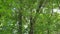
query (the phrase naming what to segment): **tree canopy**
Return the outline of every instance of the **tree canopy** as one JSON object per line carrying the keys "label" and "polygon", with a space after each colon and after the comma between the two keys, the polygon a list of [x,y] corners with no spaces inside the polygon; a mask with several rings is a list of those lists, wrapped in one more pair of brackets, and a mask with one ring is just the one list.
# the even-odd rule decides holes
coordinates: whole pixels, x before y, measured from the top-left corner
{"label": "tree canopy", "polygon": [[0,34],[60,34],[60,0],[0,0]]}

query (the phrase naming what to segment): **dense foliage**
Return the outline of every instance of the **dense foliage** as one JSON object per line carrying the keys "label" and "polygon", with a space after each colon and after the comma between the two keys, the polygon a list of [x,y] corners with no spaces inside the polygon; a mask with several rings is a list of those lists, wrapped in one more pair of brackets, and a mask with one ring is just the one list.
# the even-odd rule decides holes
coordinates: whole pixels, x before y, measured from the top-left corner
{"label": "dense foliage", "polygon": [[0,0],[0,34],[60,34],[60,0]]}

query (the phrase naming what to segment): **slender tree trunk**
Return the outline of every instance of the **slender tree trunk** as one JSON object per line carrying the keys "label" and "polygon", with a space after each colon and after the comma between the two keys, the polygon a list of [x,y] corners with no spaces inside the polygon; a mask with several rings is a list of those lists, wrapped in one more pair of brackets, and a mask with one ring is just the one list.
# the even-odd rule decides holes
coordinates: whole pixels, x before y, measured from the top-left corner
{"label": "slender tree trunk", "polygon": [[22,10],[21,12],[22,8],[21,10],[19,9],[18,21],[19,22],[18,25],[18,34],[22,34]]}
{"label": "slender tree trunk", "polygon": [[18,17],[17,15],[18,19],[17,17],[18,25],[18,34],[23,34],[22,31],[22,5],[21,5],[23,2],[23,0],[17,0],[17,1],[19,5],[18,9],[17,7],[18,13]]}
{"label": "slender tree trunk", "polygon": [[30,30],[29,34],[33,34],[33,26],[34,24],[32,16],[30,18]]}
{"label": "slender tree trunk", "polygon": [[30,19],[30,29],[29,34],[34,34],[34,25],[37,18],[36,16],[39,15],[39,11],[41,8],[44,2],[45,1],[41,0],[40,1],[36,10],[36,14],[34,18],[31,16]]}

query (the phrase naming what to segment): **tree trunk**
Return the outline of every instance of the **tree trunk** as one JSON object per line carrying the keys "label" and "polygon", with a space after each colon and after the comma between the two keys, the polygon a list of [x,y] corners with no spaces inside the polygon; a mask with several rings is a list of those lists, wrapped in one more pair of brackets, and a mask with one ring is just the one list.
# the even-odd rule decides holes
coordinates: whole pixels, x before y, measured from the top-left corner
{"label": "tree trunk", "polygon": [[29,34],[33,34],[33,26],[34,24],[32,16],[30,18],[30,30]]}
{"label": "tree trunk", "polygon": [[22,34],[22,10],[21,12],[22,8],[21,10],[19,9],[18,21],[19,22],[18,25],[18,34]]}
{"label": "tree trunk", "polygon": [[[37,18],[36,17],[39,14],[39,11],[44,3],[44,1],[43,0],[40,0],[40,2],[39,2],[38,7],[37,6],[36,13],[37,15],[36,14],[34,18],[32,16],[30,17],[30,31],[29,31],[29,34],[34,34],[34,25]],[[46,0],[45,1],[46,1]]]}

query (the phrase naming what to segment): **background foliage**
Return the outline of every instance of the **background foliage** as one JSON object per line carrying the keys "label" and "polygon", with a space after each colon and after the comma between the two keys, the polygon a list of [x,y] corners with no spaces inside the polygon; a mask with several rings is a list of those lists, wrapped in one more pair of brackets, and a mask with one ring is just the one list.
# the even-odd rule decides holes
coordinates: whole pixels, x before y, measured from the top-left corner
{"label": "background foliage", "polygon": [[60,34],[60,0],[0,0],[0,34]]}

